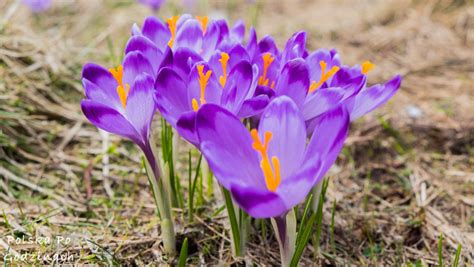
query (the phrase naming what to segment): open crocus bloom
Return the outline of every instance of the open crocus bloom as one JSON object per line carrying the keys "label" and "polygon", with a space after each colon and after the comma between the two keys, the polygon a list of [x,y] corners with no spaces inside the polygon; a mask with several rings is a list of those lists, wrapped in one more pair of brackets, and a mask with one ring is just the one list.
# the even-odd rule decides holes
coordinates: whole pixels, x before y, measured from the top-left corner
{"label": "open crocus bloom", "polygon": [[131,140],[141,148],[152,166],[156,163],[149,143],[150,128],[153,116],[155,112],[155,104],[153,100],[153,88],[154,82],[153,69],[144,56],[138,51],[127,53],[122,66],[108,70],[98,65],[91,63],[85,65],[82,74],[85,93],[85,98],[81,102],[82,111],[89,121],[97,127],[105,131],[125,137]]}
{"label": "open crocus bloom", "polygon": [[255,31],[251,28],[249,41],[246,48],[254,64],[258,66],[258,81],[257,94],[265,94],[271,97],[286,95],[292,98],[298,106],[302,109],[308,132],[311,133],[317,120],[321,115],[339,105],[345,105],[350,114],[351,122],[380,106],[389,100],[396,92],[400,86],[401,76],[395,76],[383,85],[378,84],[370,87],[366,86],[367,74],[375,65],[368,61],[353,67],[342,65],[340,58],[336,50],[321,49],[310,53],[305,49],[306,32],[297,32],[288,40],[283,51],[279,51],[273,39],[269,35],[257,42]]}
{"label": "open crocus bloom", "polygon": [[170,18],[165,22],[155,17],[151,16],[146,18],[142,28],[140,29],[135,25],[132,29],[132,36],[141,35],[149,39],[162,53],[168,46],[174,51],[179,48],[188,48],[200,55],[204,59],[208,60],[215,51],[217,49],[229,47],[237,43],[241,43],[245,34],[245,27],[242,22],[238,21],[230,31],[225,20],[219,20],[209,21],[208,17],[198,17],[194,18],[190,15],[186,14],[181,16],[175,16]]}
{"label": "open crocus bloom", "polygon": [[211,104],[205,105],[198,111],[196,124],[198,136],[201,142],[200,149],[208,162],[215,176],[221,184],[231,192],[235,201],[254,218],[266,218],[284,215],[291,208],[303,201],[313,186],[320,180],[337,158],[348,132],[349,117],[346,111],[342,106],[323,115],[308,145],[305,126],[302,115],[294,101],[285,96],[276,98],[270,103],[262,114],[258,129],[248,130],[237,117],[230,112],[216,105]]}
{"label": "open crocus bloom", "polygon": [[[188,49],[181,49],[164,61],[166,63],[159,73],[155,85],[155,102],[163,117],[187,140],[195,145],[199,143],[195,130],[196,112],[207,103],[212,103],[222,106],[240,118],[245,118],[258,114],[268,103],[268,96],[254,96],[255,88],[255,76],[256,68],[252,68],[251,64],[247,61],[240,61],[236,63],[231,59],[232,55],[225,52],[218,52],[219,64],[209,64],[204,61],[199,61],[199,56]],[[196,61],[193,65],[189,64]]]}

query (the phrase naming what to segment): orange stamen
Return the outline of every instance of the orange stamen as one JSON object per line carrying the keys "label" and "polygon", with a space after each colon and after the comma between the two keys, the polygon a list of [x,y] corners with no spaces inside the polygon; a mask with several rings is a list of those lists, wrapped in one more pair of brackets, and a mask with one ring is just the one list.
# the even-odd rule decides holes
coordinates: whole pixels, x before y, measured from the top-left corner
{"label": "orange stamen", "polygon": [[375,66],[376,65],[369,61],[365,61],[361,64],[362,68],[361,72],[364,74],[366,74],[370,72]]}
{"label": "orange stamen", "polygon": [[[198,65],[197,68],[199,77],[200,93],[200,102],[201,106],[205,104],[206,103],[205,96],[205,90],[207,86],[208,81],[213,71],[209,70],[204,75],[204,66],[202,65]],[[192,100],[192,107],[194,111],[197,111],[199,107],[197,100],[194,97]]]}
{"label": "orange stamen", "polygon": [[281,181],[280,170],[280,163],[278,158],[274,156],[271,159],[271,163],[268,154],[268,149],[269,143],[272,137],[272,132],[267,131],[264,135],[264,142],[262,143],[258,135],[257,129],[253,129],[250,131],[253,141],[252,146],[255,150],[261,154],[262,160],[260,164],[265,180],[267,188],[272,192],[276,191]]}
{"label": "orange stamen", "polygon": [[179,16],[173,16],[167,20],[168,27],[171,33],[171,37],[168,43],[168,46],[171,48],[173,45],[175,38],[176,34],[176,30],[177,22],[179,18]]}
{"label": "orange stamen", "polygon": [[223,52],[221,53],[221,57],[219,60],[220,64],[221,62],[223,73],[223,75],[219,77],[219,82],[223,88],[225,86],[227,77],[227,64],[229,59],[229,55],[227,53]]}
{"label": "orange stamen", "polygon": [[206,33],[206,29],[207,25],[209,19],[208,16],[196,16],[196,19],[201,23],[202,27],[203,35]]}
{"label": "orange stamen", "polygon": [[263,73],[259,78],[258,85],[268,86],[269,82],[269,79],[266,78],[267,76],[269,66],[271,65],[274,60],[274,59],[269,52],[266,53],[262,55],[263,63]]}
{"label": "orange stamen", "polygon": [[118,85],[116,89],[119,96],[119,98],[124,109],[126,108],[126,104],[128,95],[130,88],[129,84],[123,85],[123,67],[124,66],[120,65],[116,68],[113,68],[109,69],[110,72],[115,79],[117,81]]}
{"label": "orange stamen", "polygon": [[318,88],[332,76],[340,69],[338,66],[333,66],[327,73],[326,71],[327,63],[324,61],[320,61],[321,72],[321,76],[319,81],[318,82],[314,81],[313,80],[308,91],[308,93],[312,93],[313,92]]}

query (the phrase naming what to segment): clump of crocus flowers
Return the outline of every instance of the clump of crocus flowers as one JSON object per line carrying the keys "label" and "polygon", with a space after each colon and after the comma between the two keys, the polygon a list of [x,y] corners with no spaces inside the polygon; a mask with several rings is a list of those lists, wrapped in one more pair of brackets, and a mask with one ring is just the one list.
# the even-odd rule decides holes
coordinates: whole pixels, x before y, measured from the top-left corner
{"label": "clump of crocus flowers", "polygon": [[160,213],[164,246],[167,253],[175,253],[173,221],[169,199],[170,191],[163,173],[163,162],[151,139],[153,117],[158,113],[170,124],[181,137],[191,143],[202,153],[220,186],[244,212],[255,218],[271,218],[280,244],[282,266],[290,266],[295,248],[294,239],[296,229],[293,208],[304,201],[313,188],[319,184],[340,153],[349,129],[350,122],[368,113],[388,101],[400,87],[401,77],[397,75],[384,84],[367,85],[367,75],[375,65],[368,60],[357,66],[344,66],[337,51],[323,49],[308,51],[305,45],[307,36],[305,32],[294,33],[281,51],[271,36],[266,36],[259,40],[253,27],[245,41],[245,26],[241,21],[230,27],[225,20],[210,20],[206,17],[173,16],[164,21],[154,17],[147,17],[142,26],[133,25],[132,34],[126,46],[123,63],[119,66],[102,67],[91,63],[85,65],[83,71],[85,98],[81,104],[85,116],[97,127],[132,140],[144,153]]}

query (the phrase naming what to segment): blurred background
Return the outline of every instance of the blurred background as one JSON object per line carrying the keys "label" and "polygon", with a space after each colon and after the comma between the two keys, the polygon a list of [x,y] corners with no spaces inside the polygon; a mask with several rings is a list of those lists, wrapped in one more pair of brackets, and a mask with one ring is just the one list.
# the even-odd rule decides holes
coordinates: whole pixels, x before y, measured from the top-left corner
{"label": "blurred background", "polygon": [[[76,263],[119,264],[140,265],[162,259],[154,206],[140,162],[140,153],[131,143],[115,136],[101,135],[81,114],[79,102],[84,95],[80,79],[83,64],[93,61],[107,67],[119,65],[133,22],[141,26],[145,16],[155,15],[163,19],[183,13],[227,19],[232,23],[240,19],[246,21],[247,31],[253,24],[259,38],[268,34],[273,35],[281,48],[294,31],[305,30],[308,34],[308,49],[337,48],[345,64],[358,64],[368,59],[377,65],[369,75],[369,84],[380,83],[397,74],[404,75],[401,89],[387,105],[353,124],[346,146],[331,172],[323,223],[322,254],[315,258],[311,245],[306,251],[301,264],[345,265],[407,265],[418,262],[437,265],[439,254],[452,263],[457,248],[461,245],[461,266],[473,264],[474,216],[474,3],[468,0],[287,0],[167,1],[157,13],[133,0],[52,0],[52,6],[43,12],[33,13],[22,1],[0,0],[0,208],[4,215],[0,223],[0,257],[8,250],[17,253],[69,253]],[[179,236],[190,238],[190,264],[217,264],[232,263],[229,243],[225,240],[227,223],[224,212],[218,212],[222,205],[218,197],[200,193],[197,200],[199,211],[192,225],[183,220],[177,224]],[[255,223],[246,258],[258,264],[278,264],[279,256],[275,239],[271,232],[263,234],[259,224]],[[11,245],[6,236],[68,236],[74,241],[68,245],[42,246],[34,243]],[[185,209],[176,208],[177,219],[184,217]],[[188,147],[183,147],[181,153],[185,163]],[[335,227],[330,227],[333,210]],[[187,171],[182,171],[182,178],[185,182]],[[177,167],[186,169],[184,162]],[[209,189],[203,184],[201,191]]]}

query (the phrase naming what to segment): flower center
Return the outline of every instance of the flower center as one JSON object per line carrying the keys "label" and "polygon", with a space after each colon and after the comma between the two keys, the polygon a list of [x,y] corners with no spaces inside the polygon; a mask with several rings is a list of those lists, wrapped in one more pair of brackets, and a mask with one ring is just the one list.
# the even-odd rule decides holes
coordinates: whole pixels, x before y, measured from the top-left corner
{"label": "flower center", "polygon": [[362,74],[367,74],[375,67],[375,63],[374,65],[371,61],[364,61],[361,65],[362,69],[362,71],[361,69]]}
{"label": "flower center", "polygon": [[109,69],[110,72],[115,79],[117,81],[118,85],[116,89],[119,96],[119,98],[124,109],[126,108],[126,104],[128,95],[130,88],[129,84],[123,85],[123,67],[124,66],[120,65],[118,67]]}
{"label": "flower center", "polygon": [[229,55],[227,53],[223,52],[221,52],[221,57],[219,60],[222,66],[222,76],[219,77],[219,82],[223,88],[225,86],[227,77],[227,64],[229,59]]}
{"label": "flower center", "polygon": [[209,19],[208,20],[208,16],[196,16],[196,19],[200,22],[202,27],[203,35],[205,35],[206,31],[207,24]]}
{"label": "flower center", "polygon": [[[262,54],[263,66],[263,73],[259,78],[258,85],[264,86],[268,86],[269,82],[269,79],[265,78],[267,77],[268,69],[274,60],[274,59],[269,52]],[[275,85],[275,84],[274,80],[271,85],[272,90],[273,89]]]}
{"label": "flower center", "polygon": [[318,88],[332,76],[340,69],[338,66],[333,66],[327,73],[326,71],[327,63],[324,61],[320,61],[321,72],[321,76],[319,81],[318,82],[314,81],[313,80],[308,91],[308,93],[312,93],[313,92]]}
{"label": "flower center", "polygon": [[171,37],[168,43],[168,46],[171,48],[173,45],[175,39],[176,33],[176,28],[177,22],[179,18],[179,16],[172,16],[174,17],[170,17],[167,21],[168,27],[171,33]]}
{"label": "flower center", "polygon": [[276,191],[281,181],[280,172],[280,164],[279,159],[275,156],[272,157],[270,162],[267,151],[269,143],[272,137],[272,132],[266,131],[264,135],[264,142],[262,143],[258,135],[257,129],[252,129],[250,133],[254,142],[252,145],[253,149],[254,149],[261,154],[262,158],[260,165],[261,169],[262,169],[266,184],[267,188],[272,192]]}
{"label": "flower center", "polygon": [[[205,104],[206,103],[205,96],[205,90],[207,86],[208,81],[213,71],[209,70],[204,74],[204,66],[202,65],[198,65],[197,68],[199,77],[200,95],[200,102],[201,106]],[[199,105],[195,97],[192,100],[192,107],[195,112],[199,109]]]}

